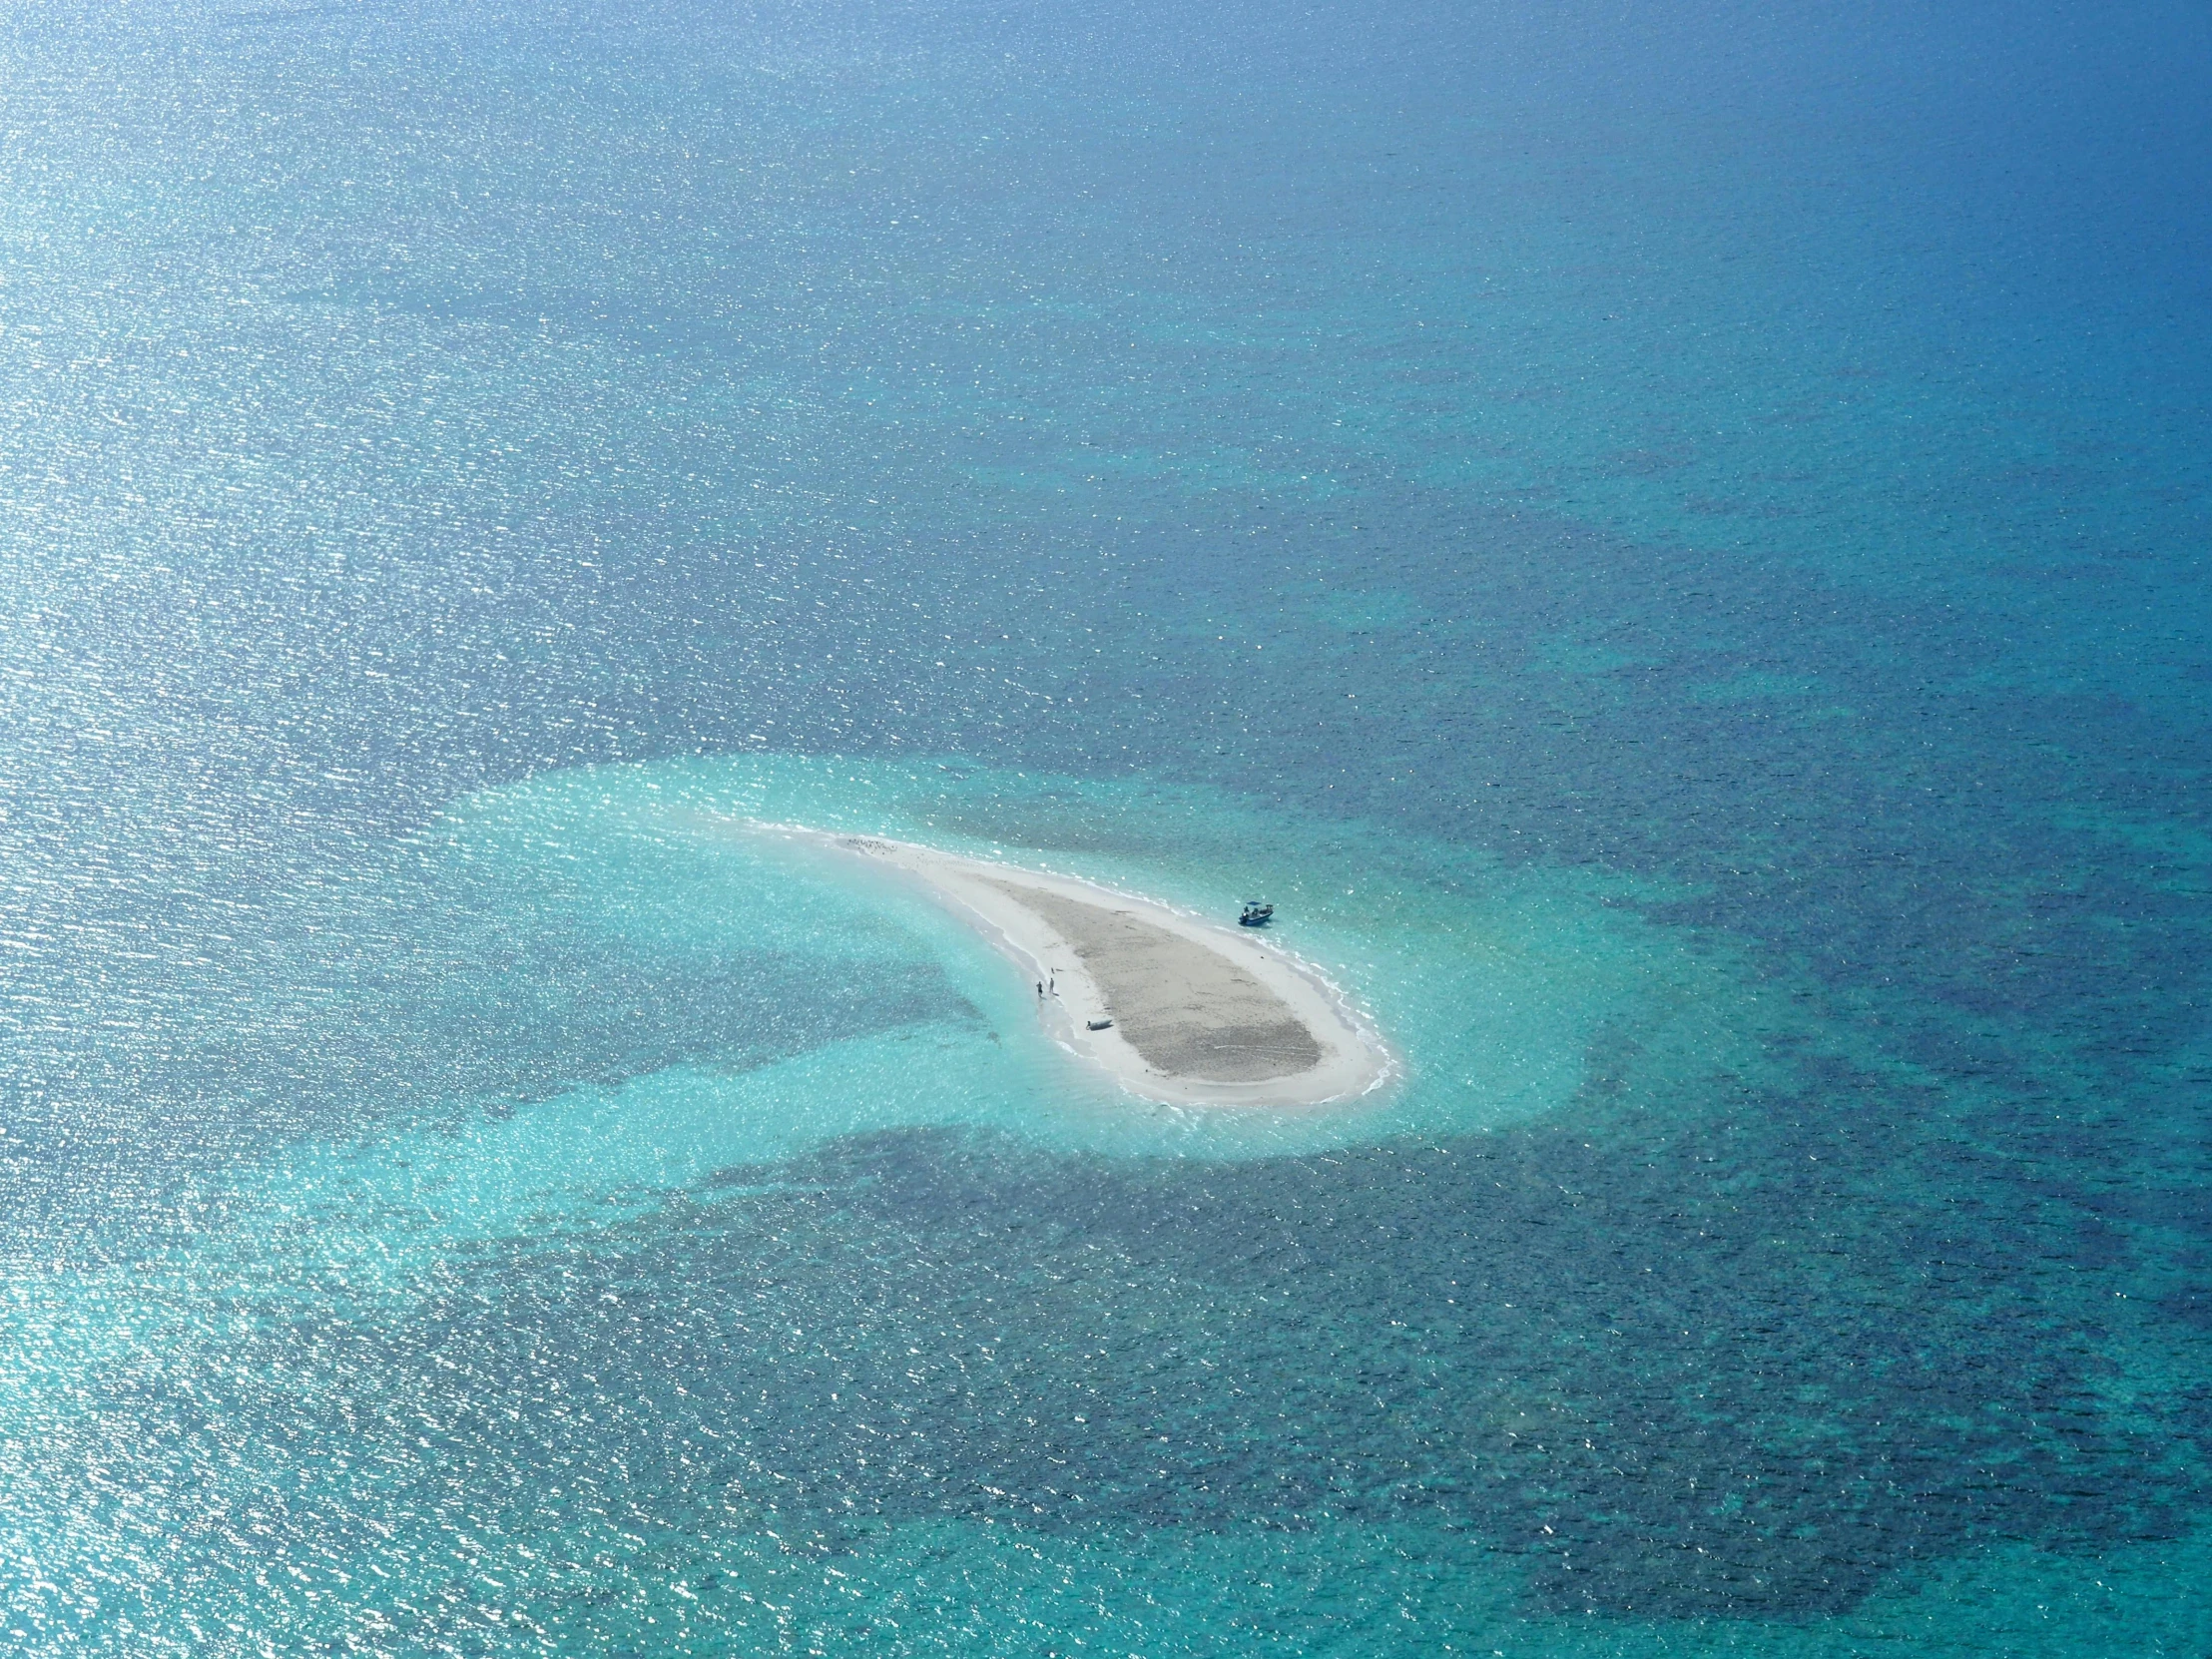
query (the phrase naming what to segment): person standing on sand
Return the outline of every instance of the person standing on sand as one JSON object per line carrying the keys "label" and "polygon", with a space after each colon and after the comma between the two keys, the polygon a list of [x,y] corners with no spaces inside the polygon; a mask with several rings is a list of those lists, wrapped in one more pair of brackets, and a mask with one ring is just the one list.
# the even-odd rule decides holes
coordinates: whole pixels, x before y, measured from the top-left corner
{"label": "person standing on sand", "polygon": [[1037,994],[1039,999],[1042,1000],[1045,994],[1045,987],[1043,982],[1037,982]]}

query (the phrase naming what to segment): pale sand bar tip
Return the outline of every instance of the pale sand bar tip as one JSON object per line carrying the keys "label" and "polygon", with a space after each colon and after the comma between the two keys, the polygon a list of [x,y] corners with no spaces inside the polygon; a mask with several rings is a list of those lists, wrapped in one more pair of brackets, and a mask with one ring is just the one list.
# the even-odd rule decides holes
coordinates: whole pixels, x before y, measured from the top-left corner
{"label": "pale sand bar tip", "polygon": [[1378,1038],[1358,1024],[1343,996],[1321,976],[1260,938],[1201,920],[1156,902],[1083,881],[892,840],[762,825],[753,827],[800,838],[910,877],[947,909],[976,928],[1030,979],[1052,987],[1039,1001],[1040,1017],[1057,1042],[1143,1098],[1183,1105],[1309,1106],[1365,1094],[1389,1078],[1393,1062]]}

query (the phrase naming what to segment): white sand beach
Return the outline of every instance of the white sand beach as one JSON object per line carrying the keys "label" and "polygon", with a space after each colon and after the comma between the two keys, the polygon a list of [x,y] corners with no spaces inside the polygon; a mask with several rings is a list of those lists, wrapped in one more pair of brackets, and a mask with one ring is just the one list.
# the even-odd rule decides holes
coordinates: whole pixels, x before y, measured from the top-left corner
{"label": "white sand beach", "polygon": [[1049,987],[1037,1000],[1040,1019],[1056,1041],[1142,1098],[1183,1105],[1279,1107],[1316,1104],[1363,1095],[1391,1075],[1392,1059],[1325,978],[1255,934],[1203,920],[1154,901],[1076,879],[881,838],[829,833],[785,826],[750,825],[749,829],[798,838],[905,876],[982,934],[1034,985]]}

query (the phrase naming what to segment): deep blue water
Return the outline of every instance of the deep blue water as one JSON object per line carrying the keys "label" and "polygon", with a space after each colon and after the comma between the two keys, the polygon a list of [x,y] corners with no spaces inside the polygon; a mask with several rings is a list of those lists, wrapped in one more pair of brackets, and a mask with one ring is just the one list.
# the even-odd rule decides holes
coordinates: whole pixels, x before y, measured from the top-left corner
{"label": "deep blue water", "polygon": [[[2212,23],[2193,5],[1479,5],[20,4],[0,32],[0,1642],[21,1653],[1986,1654],[2203,1653],[2212,1637],[2212,658],[2202,572],[2212,511]],[[940,838],[1216,906],[1260,886],[1405,1055],[1390,1098],[1323,1122],[1202,1123],[1085,1093],[1029,1027],[990,956],[932,917],[743,851],[713,822],[743,811]]]}

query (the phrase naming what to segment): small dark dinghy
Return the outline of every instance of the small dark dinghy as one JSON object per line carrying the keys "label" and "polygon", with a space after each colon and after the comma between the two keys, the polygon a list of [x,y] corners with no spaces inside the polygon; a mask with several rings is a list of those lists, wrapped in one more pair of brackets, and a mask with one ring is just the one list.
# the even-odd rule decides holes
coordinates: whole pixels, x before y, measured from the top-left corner
{"label": "small dark dinghy", "polygon": [[1274,912],[1274,905],[1256,900],[1247,900],[1238,919],[1240,925],[1250,927],[1266,926],[1271,920]]}

